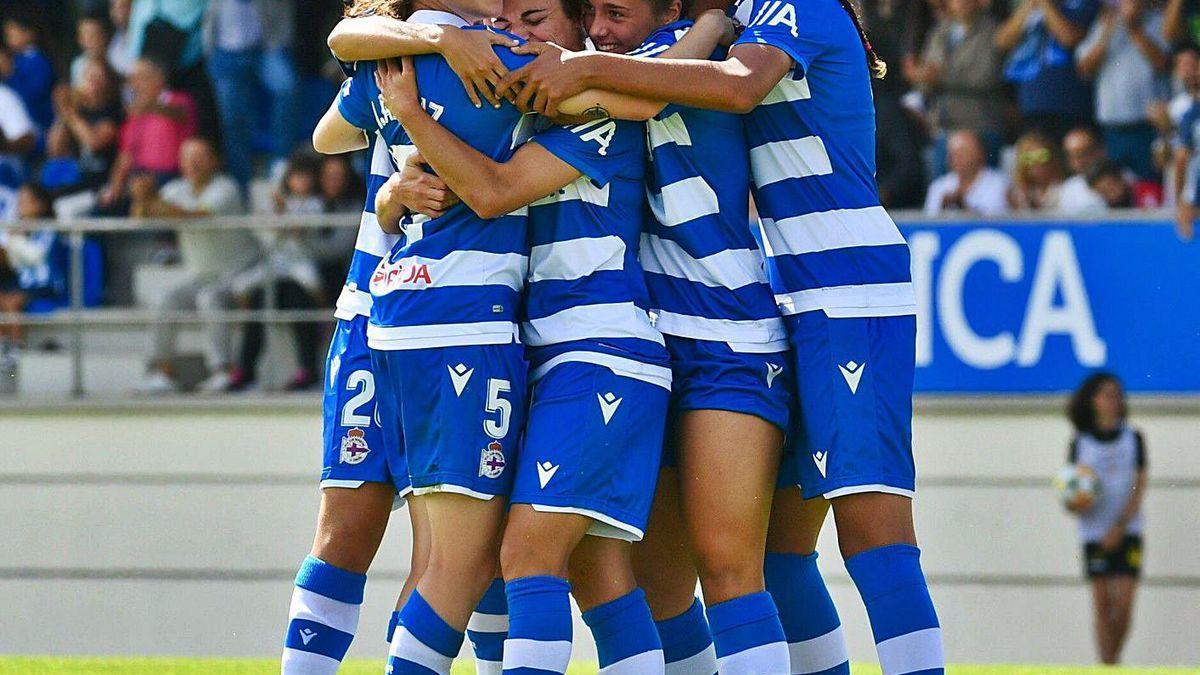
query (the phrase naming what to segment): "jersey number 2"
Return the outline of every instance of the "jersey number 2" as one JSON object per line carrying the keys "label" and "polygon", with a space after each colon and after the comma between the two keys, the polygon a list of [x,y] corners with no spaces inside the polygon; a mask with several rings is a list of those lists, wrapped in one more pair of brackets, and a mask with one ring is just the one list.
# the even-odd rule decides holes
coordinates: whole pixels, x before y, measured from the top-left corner
{"label": "jersey number 2", "polygon": [[372,372],[364,369],[352,372],[347,379],[346,390],[358,392],[343,406],[341,418],[341,425],[347,427],[354,426],[361,427],[370,426],[372,417],[368,414],[361,414],[361,408],[372,401],[375,395],[375,386]]}

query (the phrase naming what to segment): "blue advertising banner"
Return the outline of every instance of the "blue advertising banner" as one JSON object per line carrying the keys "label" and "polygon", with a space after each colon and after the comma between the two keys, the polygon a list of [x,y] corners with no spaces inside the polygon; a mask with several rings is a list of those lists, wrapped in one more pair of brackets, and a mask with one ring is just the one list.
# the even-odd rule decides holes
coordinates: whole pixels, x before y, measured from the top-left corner
{"label": "blue advertising banner", "polygon": [[1132,392],[1200,393],[1200,243],[1180,243],[1171,226],[1163,221],[1063,222],[990,222],[900,223],[912,251],[912,265],[919,305],[916,388],[925,393],[993,393],[1064,392],[1073,389],[1088,373],[1101,368],[1115,372]]}

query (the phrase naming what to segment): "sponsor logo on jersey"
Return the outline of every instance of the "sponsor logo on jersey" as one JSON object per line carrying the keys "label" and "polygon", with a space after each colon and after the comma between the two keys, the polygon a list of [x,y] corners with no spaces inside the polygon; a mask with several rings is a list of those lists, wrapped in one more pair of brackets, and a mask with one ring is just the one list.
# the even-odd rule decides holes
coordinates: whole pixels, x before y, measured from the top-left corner
{"label": "sponsor logo on jersey", "polygon": [[624,399],[616,397],[611,391],[602,395],[597,393],[597,395],[603,418],[604,424],[607,425],[610,421]]}
{"label": "sponsor logo on jersey", "polygon": [[856,394],[865,368],[866,363],[859,364],[852,360],[844,365],[837,366],[850,389],[852,394]]}
{"label": "sponsor logo on jersey", "polygon": [[468,368],[464,363],[460,363],[454,366],[447,366],[448,371],[457,397],[460,397],[473,374],[474,368]]}
{"label": "sponsor logo on jersey", "polygon": [[363,429],[357,428],[353,428],[348,430],[346,434],[341,441],[340,448],[340,462],[345,464],[356,465],[364,461],[370,451],[369,446],[365,438]]}
{"label": "sponsor logo on jersey", "polygon": [[826,477],[827,467],[828,451],[819,451],[813,452],[813,459],[816,466],[823,478]]}
{"label": "sponsor logo on jersey", "polygon": [[392,262],[384,258],[377,267],[371,279],[370,286],[372,293],[379,295],[386,294],[396,290],[405,289],[423,288],[433,284],[428,264],[414,262],[410,259],[403,259]]}
{"label": "sponsor logo on jersey", "polygon": [[497,441],[493,441],[485,448],[481,451],[481,455],[479,471],[480,476],[492,479],[498,478],[503,472],[506,465],[506,461],[503,452],[502,444]]}
{"label": "sponsor logo on jersey", "polygon": [[548,461],[536,462],[540,486],[543,490],[556,473],[561,465],[555,465]]}

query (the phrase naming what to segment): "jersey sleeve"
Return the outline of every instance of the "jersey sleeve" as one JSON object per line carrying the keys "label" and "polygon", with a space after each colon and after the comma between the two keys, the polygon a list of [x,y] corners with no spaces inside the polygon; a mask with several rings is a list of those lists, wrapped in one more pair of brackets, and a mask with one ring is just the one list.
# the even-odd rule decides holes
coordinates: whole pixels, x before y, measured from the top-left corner
{"label": "jersey sleeve", "polygon": [[642,150],[642,143],[629,143],[625,135],[634,133],[633,129],[641,126],[607,118],[572,126],[554,126],[538,133],[531,139],[559,158],[602,186],[609,183],[618,171],[628,160],[628,152]]}
{"label": "jersey sleeve", "polygon": [[375,117],[371,105],[374,70],[373,64],[363,63],[356,68],[353,76],[344,81],[339,91],[337,103],[339,112],[346,121],[354,126],[367,131],[372,131],[376,129]]}
{"label": "jersey sleeve", "polygon": [[807,72],[810,65],[824,50],[829,40],[828,36],[827,21],[814,14],[810,8],[813,3],[798,3],[793,0],[781,0],[775,3],[766,3],[761,10],[756,6],[754,16],[741,35],[734,43],[733,47],[743,44],[756,44],[772,46],[783,51],[790,56],[801,73]]}

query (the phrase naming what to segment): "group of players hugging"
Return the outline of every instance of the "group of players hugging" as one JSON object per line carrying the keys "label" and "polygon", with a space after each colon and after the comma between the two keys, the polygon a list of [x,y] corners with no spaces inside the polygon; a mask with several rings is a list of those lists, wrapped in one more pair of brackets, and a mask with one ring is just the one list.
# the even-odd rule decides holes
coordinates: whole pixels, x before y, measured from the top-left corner
{"label": "group of players hugging", "polygon": [[318,152],[371,151],[368,196],[327,362],[321,507],[315,541],[296,578],[282,660],[283,673],[336,673],[356,632],[366,578],[394,505],[407,503],[413,533],[411,570],[389,627],[388,673],[447,673],[469,636],[479,673],[565,674],[572,653],[572,595],[592,631],[602,674],[749,675],[850,672],[839,617],[815,562],[817,536],[832,505],[841,554],[865,607],[886,675],[944,673],[941,632],[919,559],[912,517],[914,467],[910,440],[916,320],[908,247],[876,196],[871,78],[885,74],[849,0],[746,0],[740,7],[699,9],[682,0],[356,0],[328,40],[348,77],[313,135]]}

